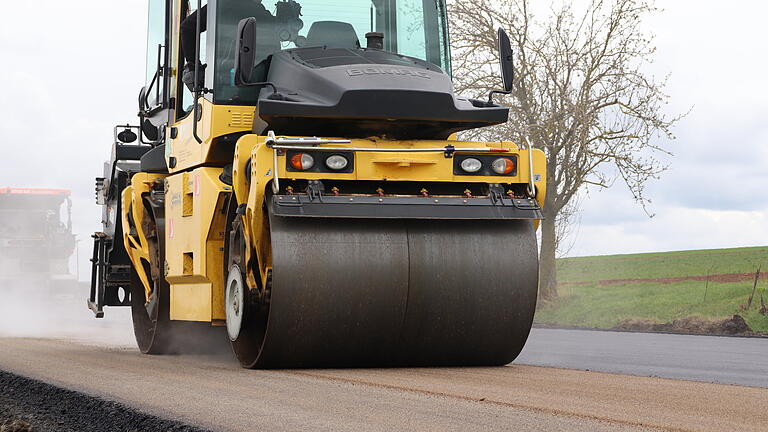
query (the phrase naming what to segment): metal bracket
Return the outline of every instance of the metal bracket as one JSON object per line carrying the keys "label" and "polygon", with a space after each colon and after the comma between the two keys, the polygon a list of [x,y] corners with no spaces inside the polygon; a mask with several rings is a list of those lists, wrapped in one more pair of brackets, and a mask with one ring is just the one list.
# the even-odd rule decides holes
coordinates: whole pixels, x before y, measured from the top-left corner
{"label": "metal bracket", "polygon": [[503,206],[505,205],[503,200],[505,195],[504,194],[504,189],[501,185],[497,184],[489,184],[489,196],[491,201],[494,205],[499,204]]}
{"label": "metal bracket", "polygon": [[306,138],[296,138],[276,137],[274,131],[268,131],[266,142],[267,146],[271,148],[291,148],[291,146],[314,146],[322,144],[331,144],[350,143],[350,140],[342,139],[337,140],[317,138],[318,137]]}
{"label": "metal bracket", "polygon": [[92,235],[94,242],[93,255],[90,261],[92,268],[90,294],[87,303],[88,307],[92,310],[97,318],[104,318],[103,306],[104,300],[104,284],[106,264],[105,256],[107,247],[108,237],[105,233],[98,232]]}
{"label": "metal bracket", "polygon": [[[90,291],[87,301],[88,308],[94,312],[96,318],[104,318],[104,306],[130,306],[130,293],[128,289],[130,271],[128,266],[110,264],[109,259],[110,250],[113,244],[113,238],[102,232],[98,232],[92,235],[94,242],[93,254],[90,261],[92,266]],[[124,290],[124,295],[120,298],[120,290]]]}
{"label": "metal bracket", "polygon": [[277,149],[331,151],[364,152],[401,153],[417,153],[440,152],[444,153],[447,157],[451,157],[456,152],[489,153],[507,153],[513,151],[512,149],[502,148],[490,148],[486,147],[476,148],[457,148],[453,145],[449,145],[444,147],[428,148],[406,148],[362,147],[319,147],[320,144],[350,143],[350,140],[336,140],[316,138],[286,138],[276,137],[273,131],[269,131],[267,135],[266,144],[269,148]]}
{"label": "metal bracket", "polygon": [[445,153],[444,151],[445,158],[452,158],[456,150],[455,146],[451,145],[449,145],[445,147]]}
{"label": "metal bracket", "polygon": [[306,192],[311,202],[316,198],[321,202],[323,201],[322,197],[325,190],[324,184],[320,181],[316,180],[310,180],[307,187]]}

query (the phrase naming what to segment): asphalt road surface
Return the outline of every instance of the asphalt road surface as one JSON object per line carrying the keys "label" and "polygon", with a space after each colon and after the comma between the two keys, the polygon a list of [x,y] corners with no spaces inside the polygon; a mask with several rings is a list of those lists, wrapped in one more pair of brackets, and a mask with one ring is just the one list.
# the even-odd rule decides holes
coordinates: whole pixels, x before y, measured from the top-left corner
{"label": "asphalt road surface", "polygon": [[516,363],[551,367],[597,371],[643,376],[660,377],[768,388],[768,338],[749,338],[598,331],[549,329],[538,328],[533,330],[528,342]]}
{"label": "asphalt road surface", "polygon": [[[3,299],[0,303],[0,369],[122,403],[148,413],[214,430],[239,431],[395,431],[399,430],[470,431],[622,431],[626,430],[765,431],[768,424],[768,389],[646,377],[651,375],[765,386],[767,346],[765,340],[536,329],[519,362],[503,368],[467,368],[256,371],[241,369],[232,356],[144,356],[135,349],[128,310],[111,309],[106,320],[94,320],[79,300],[69,310],[58,306],[38,310],[35,316]],[[638,375],[634,376],[593,372],[597,370]],[[592,372],[557,368],[588,369]]]}
{"label": "asphalt road surface", "polygon": [[0,338],[0,369],[122,403],[151,414],[215,430],[248,431],[390,431],[397,430],[452,431],[624,431],[629,430],[764,431],[768,421],[768,389],[519,365],[495,368],[455,368],[258,371],[240,369],[231,356],[144,356],[134,348],[93,346],[65,340],[24,338]]}

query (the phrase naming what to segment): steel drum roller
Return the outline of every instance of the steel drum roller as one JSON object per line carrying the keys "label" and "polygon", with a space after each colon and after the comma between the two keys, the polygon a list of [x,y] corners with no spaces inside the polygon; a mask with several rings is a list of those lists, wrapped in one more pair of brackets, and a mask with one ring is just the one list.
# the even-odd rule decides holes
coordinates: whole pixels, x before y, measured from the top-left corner
{"label": "steel drum roller", "polygon": [[273,255],[273,273],[270,305],[260,311],[262,325],[253,325],[242,342],[251,352],[237,354],[245,366],[263,368],[453,365],[499,365],[511,362],[521,351],[531,327],[536,300],[538,264],[536,241],[532,222],[527,220],[502,220],[494,221],[297,218],[272,216],[270,220]]}

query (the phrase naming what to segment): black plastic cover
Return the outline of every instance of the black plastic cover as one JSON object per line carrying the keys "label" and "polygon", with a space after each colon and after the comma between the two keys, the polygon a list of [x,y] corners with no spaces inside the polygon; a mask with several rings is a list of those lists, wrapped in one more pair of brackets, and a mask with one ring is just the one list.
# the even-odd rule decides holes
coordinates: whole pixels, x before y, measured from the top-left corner
{"label": "black plastic cover", "polygon": [[259,104],[259,116],[278,134],[363,138],[375,136],[392,139],[446,139],[454,132],[503,123],[508,119],[508,108],[499,106],[477,107],[468,100],[455,97],[450,77],[435,65],[416,59],[381,50],[340,48],[313,47],[282,51],[272,56],[268,79],[279,88],[280,96],[274,95],[271,89],[264,89]]}
{"label": "black plastic cover", "polygon": [[154,173],[161,173],[166,174],[169,172],[165,156],[165,144],[163,144],[154,148],[143,155],[140,160],[140,167],[143,172]]}

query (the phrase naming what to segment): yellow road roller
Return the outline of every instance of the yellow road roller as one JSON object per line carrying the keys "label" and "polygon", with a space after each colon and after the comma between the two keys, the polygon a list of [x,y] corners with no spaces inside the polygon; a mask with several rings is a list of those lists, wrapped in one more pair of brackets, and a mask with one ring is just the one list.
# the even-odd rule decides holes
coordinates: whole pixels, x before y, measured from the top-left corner
{"label": "yellow road roller", "polygon": [[282,0],[270,5],[258,0],[149,0],[146,82],[140,92],[138,124],[115,127],[111,159],[96,182],[97,202],[102,205],[103,231],[94,234],[92,285],[87,305],[101,318],[107,305],[131,307],[137,346],[146,354],[185,352],[228,337],[237,359],[247,368],[503,365],[514,360],[524,346],[532,324],[538,287],[537,227],[546,192],[545,155],[523,142],[469,142],[458,139],[462,131],[505,123],[509,109],[494,102],[494,94],[512,90],[513,58],[508,36],[500,28],[498,38],[503,85],[483,100],[458,97],[453,89],[445,0]]}

